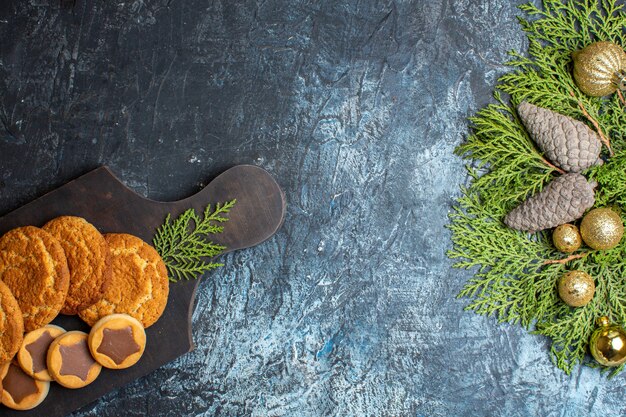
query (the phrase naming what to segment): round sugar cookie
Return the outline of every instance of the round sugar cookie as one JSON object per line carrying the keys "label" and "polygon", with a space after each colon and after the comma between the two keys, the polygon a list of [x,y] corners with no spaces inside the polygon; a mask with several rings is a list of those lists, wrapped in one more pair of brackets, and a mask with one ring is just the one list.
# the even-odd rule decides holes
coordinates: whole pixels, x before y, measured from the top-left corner
{"label": "round sugar cookie", "polygon": [[101,365],[94,360],[90,353],[87,341],[88,337],[86,333],[78,331],[69,331],[56,338],[52,343],[48,349],[47,362],[48,370],[54,381],[67,388],[75,389],[84,387],[93,382],[99,375],[102,369]]}
{"label": "round sugar cookie", "polygon": [[31,225],[10,230],[0,238],[0,279],[9,287],[22,311],[25,331],[32,331],[49,323],[57,316],[65,301],[69,286],[69,272],[64,252],[58,240],[47,232]]}
{"label": "round sugar cookie", "polygon": [[30,332],[26,334],[17,355],[17,360],[20,366],[25,373],[34,378],[41,381],[51,381],[52,379],[48,371],[47,364],[47,352],[52,342],[59,336],[66,332],[65,329],[55,325],[47,325],[39,329]]}
{"label": "round sugar cookie", "polygon": [[22,343],[24,329],[23,320],[23,316],[17,301],[8,287],[0,280],[0,363],[6,363],[12,359]]}
{"label": "round sugar cookie", "polygon": [[114,313],[129,314],[141,322],[145,329],[156,322],[163,312],[166,306],[169,289],[169,282],[165,264],[155,249],[139,238],[128,234],[106,234],[105,238],[111,251],[112,276],[102,299],[79,313],[80,318],[92,326],[101,318]]}
{"label": "round sugar cookie", "polygon": [[59,241],[67,258],[70,276],[70,286],[61,314],[74,315],[101,299],[110,274],[110,257],[108,245],[100,232],[84,218],[73,216],[64,216],[53,219],[42,227]]}
{"label": "round sugar cookie", "polygon": [[16,361],[12,361],[3,365],[0,369],[0,377],[2,380],[2,404],[12,409],[19,410],[29,410],[36,407],[47,397],[49,390],[50,382],[44,381],[39,381],[26,374],[17,363]]}
{"label": "round sugar cookie", "polygon": [[102,366],[112,369],[124,369],[136,364],[144,353],[146,342],[146,336],[145,331],[141,323],[136,319],[126,314],[113,314],[104,317],[97,322],[90,331],[88,341],[90,350],[92,355]]}

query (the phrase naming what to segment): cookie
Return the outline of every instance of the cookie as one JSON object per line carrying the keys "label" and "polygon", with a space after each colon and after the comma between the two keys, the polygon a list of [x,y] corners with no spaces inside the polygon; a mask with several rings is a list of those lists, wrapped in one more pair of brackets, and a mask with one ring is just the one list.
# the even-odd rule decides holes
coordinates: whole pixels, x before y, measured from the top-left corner
{"label": "cookie", "polygon": [[44,327],[30,332],[26,334],[17,355],[17,360],[20,366],[25,373],[34,378],[41,381],[51,381],[52,379],[47,368],[47,355],[48,349],[52,342],[59,336],[66,332],[64,329],[55,325],[48,325]]}
{"label": "cookie", "polygon": [[0,363],[8,362],[12,359],[22,343],[24,329],[22,313],[17,302],[9,288],[0,280]]}
{"label": "cookie", "polygon": [[60,243],[49,233],[39,228],[30,226],[13,229],[0,238],[0,278],[9,288],[15,297],[22,312],[25,332],[31,331],[50,323],[58,314],[64,304],[69,285],[69,272],[65,255]]}
{"label": "cookie", "polygon": [[26,374],[15,361],[11,361],[2,366],[0,370],[0,376],[3,388],[1,402],[6,406],[12,409],[19,410],[29,410],[39,405],[47,397],[50,387],[50,383],[46,381],[39,381]]}
{"label": "cookie", "polygon": [[79,313],[80,318],[92,326],[101,318],[114,313],[128,314],[139,320],[146,329],[156,322],[163,312],[165,308],[169,291],[169,282],[165,264],[155,249],[137,237],[127,234],[105,234],[111,253],[112,276],[102,299],[98,302]]}
{"label": "cookie", "polygon": [[113,314],[104,317],[97,322],[92,328],[89,334],[88,343],[92,355],[102,366],[112,369],[124,369],[136,364],[144,353],[146,342],[146,336],[145,331],[141,323],[136,319],[126,314]]}
{"label": "cookie", "polygon": [[86,333],[78,331],[69,331],[56,338],[49,347],[47,357],[47,364],[49,372],[54,381],[67,388],[75,389],[84,387],[93,382],[99,375],[102,369],[101,365],[94,360],[90,353],[87,341],[89,336]]}
{"label": "cookie", "polygon": [[69,216],[63,216],[54,219],[44,225],[43,229],[51,234],[60,242],[67,259],[70,276],[70,286],[61,314],[74,315],[79,311],[88,307],[101,299],[110,274],[110,259],[108,246],[102,234],[92,225],[81,217]]}

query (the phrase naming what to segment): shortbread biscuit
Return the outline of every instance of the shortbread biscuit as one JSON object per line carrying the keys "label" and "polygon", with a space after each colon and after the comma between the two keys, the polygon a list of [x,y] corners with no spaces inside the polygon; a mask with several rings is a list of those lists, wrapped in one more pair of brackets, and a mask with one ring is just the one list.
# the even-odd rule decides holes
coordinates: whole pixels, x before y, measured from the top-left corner
{"label": "shortbread biscuit", "polygon": [[86,333],[78,331],[69,331],[56,338],[49,347],[47,357],[47,364],[49,372],[54,381],[67,388],[75,389],[84,387],[93,382],[99,375],[102,368],[100,364],[95,361],[90,352],[87,342],[88,336]]}
{"label": "shortbread biscuit", "polygon": [[65,255],[60,243],[49,233],[39,228],[30,226],[13,229],[0,238],[0,278],[9,288],[15,297],[22,312],[24,321],[24,330],[28,332],[48,324],[57,316],[63,305],[68,291],[69,281],[69,272]]}
{"label": "shortbread biscuit", "polygon": [[29,332],[24,336],[24,340],[18,352],[17,357],[18,363],[25,373],[38,380],[45,381],[51,381],[52,379],[47,368],[47,353],[50,345],[57,337],[65,333],[64,329],[58,326],[49,324],[39,329]]}
{"label": "shortbread biscuit", "polygon": [[146,335],[142,324],[136,319],[131,316],[124,314],[113,314],[104,317],[97,322],[90,331],[88,341],[90,350],[92,355],[102,366],[112,369],[124,369],[136,364],[144,353],[146,342]]}
{"label": "shortbread biscuit", "polygon": [[22,313],[17,302],[9,288],[0,280],[0,363],[4,363],[10,361],[14,356],[22,343],[24,329]]}
{"label": "shortbread biscuit", "polygon": [[95,303],[101,299],[110,274],[110,258],[108,246],[102,234],[92,225],[81,217],[69,216],[63,216],[54,219],[44,225],[42,228],[58,239],[66,255],[70,274],[70,284],[68,294],[61,312],[62,314],[73,315]]}
{"label": "shortbread biscuit", "polygon": [[2,404],[12,409],[19,410],[29,410],[39,405],[46,397],[49,391],[50,383],[46,381],[39,381],[26,374],[15,361],[4,364],[0,370],[0,379],[2,379]]}
{"label": "shortbread biscuit", "polygon": [[98,302],[79,313],[80,318],[92,326],[100,319],[105,316],[116,313],[127,314],[137,319],[147,328],[156,322],[166,307],[169,290],[169,282],[165,264],[155,249],[139,238],[128,234],[106,234],[105,238],[110,247],[112,272],[111,279],[102,299]]}

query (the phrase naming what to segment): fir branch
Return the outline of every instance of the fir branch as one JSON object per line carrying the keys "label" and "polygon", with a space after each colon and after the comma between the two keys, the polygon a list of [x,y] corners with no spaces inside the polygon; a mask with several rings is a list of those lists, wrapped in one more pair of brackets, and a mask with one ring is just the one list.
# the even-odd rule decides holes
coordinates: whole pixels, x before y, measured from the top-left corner
{"label": "fir branch", "polygon": [[[474,132],[468,141],[458,147],[457,154],[478,161],[476,169],[470,168],[470,174],[474,179],[472,186],[488,205],[493,202],[499,208],[501,203],[507,203],[503,210],[509,210],[512,204],[532,193],[540,191],[551,178],[554,170],[544,163],[544,159],[526,133],[515,113],[502,99],[498,92],[494,95],[498,103],[490,105],[478,112],[476,116],[470,119]],[[480,173],[484,168],[488,171]]]}
{"label": "fir branch", "polygon": [[210,239],[210,235],[223,232],[223,226],[218,225],[229,220],[226,216],[235,204],[237,200],[233,200],[224,204],[218,203],[212,212],[210,204],[205,209],[201,218],[193,208],[188,209],[172,222],[170,214],[168,214],[162,226],[158,229],[153,241],[154,246],[163,259],[168,269],[170,281],[176,282],[182,279],[194,279],[206,272],[224,265],[208,260],[222,253],[227,247],[213,243]]}
{"label": "fir branch", "polygon": [[[585,118],[593,125],[600,138],[602,142],[608,149],[611,156],[614,156],[614,152],[612,150],[610,145],[610,141],[604,134],[601,128],[598,123],[586,110],[582,103],[578,100],[578,105]],[[570,95],[575,98],[576,97],[573,91],[570,91]]]}
{"label": "fir branch", "polygon": [[596,195],[597,206],[605,206],[613,203],[626,208],[626,152],[623,152],[611,158],[607,163],[600,167],[594,167],[590,172],[590,177],[598,182],[599,186]]}
{"label": "fir branch", "polygon": [[[456,151],[471,161],[467,169],[472,183],[461,188],[461,195],[450,216],[453,246],[447,255],[456,261],[455,266],[475,272],[458,296],[469,299],[468,309],[484,315],[494,316],[501,322],[517,323],[551,339],[550,357],[558,367],[568,373],[578,364],[597,366],[586,357],[588,341],[598,316],[608,315],[613,322],[626,325],[626,238],[616,248],[606,251],[579,251],[565,258],[554,248],[548,231],[530,235],[509,229],[503,223],[503,217],[514,207],[543,188],[559,171],[548,164],[528,136],[514,108],[524,100],[585,122],[603,136],[609,146],[603,153],[608,163],[590,168],[585,174],[591,180],[597,181],[596,206],[615,206],[623,212],[626,205],[626,116],[623,97],[618,94],[607,97],[588,97],[579,90],[571,75],[571,53],[595,41],[605,40],[626,46],[626,17],[622,6],[610,0],[543,0],[541,8],[529,2],[519,8],[528,16],[518,19],[529,40],[528,53],[511,52],[508,64],[513,69],[499,79],[494,103],[482,109],[471,120],[472,134]],[[596,278],[596,294],[591,303],[581,308],[570,308],[559,299],[556,288],[557,280],[566,270],[581,269]]]}
{"label": "fir branch", "polygon": [[562,259],[549,260],[545,260],[543,263],[544,265],[557,264],[565,264],[573,260],[583,258],[589,254],[585,252],[586,253],[574,254]]}

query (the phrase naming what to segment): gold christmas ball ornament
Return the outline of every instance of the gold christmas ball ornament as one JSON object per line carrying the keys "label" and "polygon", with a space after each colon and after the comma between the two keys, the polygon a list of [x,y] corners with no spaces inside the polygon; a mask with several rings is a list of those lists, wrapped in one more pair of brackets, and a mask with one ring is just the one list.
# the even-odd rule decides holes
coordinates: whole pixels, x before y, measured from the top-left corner
{"label": "gold christmas ball ornament", "polygon": [[574,67],[573,72],[574,78],[581,91],[588,95],[598,97],[608,95],[613,93],[618,89],[622,90],[626,89],[626,54],[622,47],[610,42],[602,41],[593,43],[582,49],[572,53]]}
{"label": "gold christmas ball ornament", "polygon": [[560,278],[558,282],[558,292],[561,299],[568,305],[572,307],[581,307],[589,303],[593,298],[595,291],[595,284],[593,278],[588,274],[582,271],[574,270],[576,271],[569,271]]}
{"label": "gold christmas ball ornament", "polygon": [[607,208],[598,208],[592,210],[584,216],[580,226],[580,233],[583,240],[589,247],[598,250],[603,250],[610,249],[618,245],[624,233],[624,227],[620,215],[611,209]]}
{"label": "gold christmas ball ornament", "polygon": [[582,243],[582,239],[578,229],[575,225],[569,224],[564,224],[555,228],[552,236],[554,245],[560,252],[569,253],[573,252],[580,248]]}
{"label": "gold christmas ball ornament", "polygon": [[616,367],[626,362],[626,332],[621,326],[614,324],[610,324],[608,317],[603,316],[597,319],[596,323],[599,327],[592,333],[589,344],[590,351],[595,360],[602,365],[610,367]]}

